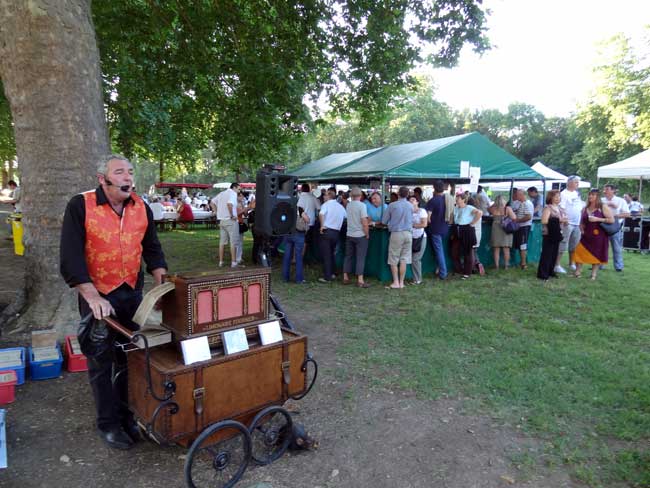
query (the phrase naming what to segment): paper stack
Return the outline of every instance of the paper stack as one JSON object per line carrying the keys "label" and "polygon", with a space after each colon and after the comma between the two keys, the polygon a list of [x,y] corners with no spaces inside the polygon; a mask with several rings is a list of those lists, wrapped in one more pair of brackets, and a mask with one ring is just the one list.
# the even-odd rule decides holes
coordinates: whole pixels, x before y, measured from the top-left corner
{"label": "paper stack", "polygon": [[58,333],[53,329],[48,330],[32,331],[32,354],[34,363],[35,362],[56,360],[61,357],[57,345],[57,341]]}
{"label": "paper stack", "polygon": [[21,364],[21,350],[17,349],[18,350],[0,350],[0,370],[11,367],[20,366]]}
{"label": "paper stack", "polygon": [[77,336],[71,336],[69,340],[71,348],[71,351],[72,355],[78,355],[82,354],[82,353],[78,340]]}

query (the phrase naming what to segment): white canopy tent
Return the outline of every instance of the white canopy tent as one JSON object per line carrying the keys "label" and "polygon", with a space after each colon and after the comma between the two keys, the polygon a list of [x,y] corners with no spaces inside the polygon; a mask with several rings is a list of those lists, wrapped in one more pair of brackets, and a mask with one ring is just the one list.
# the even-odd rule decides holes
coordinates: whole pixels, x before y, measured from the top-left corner
{"label": "white canopy tent", "polygon": [[635,179],[639,179],[639,197],[641,196],[642,184],[644,179],[650,179],[650,148],[636,155],[616,163],[611,164],[599,167],[597,173],[598,179],[605,178]]}
{"label": "white canopy tent", "polygon": [[650,148],[636,155],[616,163],[611,164],[599,167],[597,174],[598,178],[611,178],[634,179],[650,179]]}
{"label": "white canopy tent", "polygon": [[[545,177],[546,186],[546,190],[552,189],[554,183],[566,183],[568,177],[548,167],[541,162],[537,162],[531,168]],[[541,193],[544,187],[544,181],[540,180],[533,181],[514,181],[512,185],[513,188],[528,188],[535,185]],[[509,191],[511,186],[511,182],[500,182],[496,183],[480,183],[484,186],[488,187],[493,191]],[[579,188],[590,188],[590,182],[586,181],[580,181]]]}

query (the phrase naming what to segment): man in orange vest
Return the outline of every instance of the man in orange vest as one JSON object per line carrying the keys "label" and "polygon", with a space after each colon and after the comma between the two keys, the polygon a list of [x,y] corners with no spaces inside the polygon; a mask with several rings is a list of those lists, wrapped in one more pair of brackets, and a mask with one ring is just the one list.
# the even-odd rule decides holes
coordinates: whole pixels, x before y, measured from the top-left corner
{"label": "man in orange vest", "polygon": [[[98,166],[99,188],[73,196],[65,211],[61,237],[60,260],[60,271],[68,285],[77,289],[79,294],[79,310],[82,318],[92,314],[97,320],[113,314],[124,326],[136,331],[137,327],[131,320],[141,301],[144,277],[140,267],[143,259],[157,286],[161,283],[167,267],[157,235],[151,210],[133,190],[133,167],[127,159],[118,155],[109,155],[100,160]],[[97,354],[88,355],[89,377],[95,400],[97,415],[97,426],[101,437],[111,448],[126,449],[131,447],[139,434],[131,416],[126,408],[126,379],[124,373],[120,377],[120,383],[114,391],[112,383],[112,370],[119,371],[127,364],[124,352],[112,346],[118,337],[109,329]]]}

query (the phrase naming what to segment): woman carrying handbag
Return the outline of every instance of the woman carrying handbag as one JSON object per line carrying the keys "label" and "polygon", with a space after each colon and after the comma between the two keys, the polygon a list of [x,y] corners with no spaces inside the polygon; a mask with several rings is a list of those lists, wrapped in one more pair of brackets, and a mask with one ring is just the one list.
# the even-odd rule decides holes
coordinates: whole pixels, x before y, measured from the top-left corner
{"label": "woman carrying handbag", "polygon": [[600,265],[605,265],[608,261],[609,239],[606,231],[602,228],[601,223],[611,224],[615,221],[611,210],[601,202],[600,193],[598,189],[592,189],[588,195],[588,203],[582,214],[581,223],[582,236],[580,241],[574,252],[574,257],[576,264],[575,278],[579,278],[581,275],[582,264],[592,264],[591,277],[592,281],[596,279],[598,271]]}

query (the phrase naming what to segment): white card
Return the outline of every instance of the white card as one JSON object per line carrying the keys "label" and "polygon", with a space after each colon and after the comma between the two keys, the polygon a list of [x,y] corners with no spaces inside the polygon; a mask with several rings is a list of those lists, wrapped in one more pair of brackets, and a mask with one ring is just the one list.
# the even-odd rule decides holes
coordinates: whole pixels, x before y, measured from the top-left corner
{"label": "white card", "polygon": [[460,161],[460,165],[459,176],[461,178],[469,178],[470,176],[470,162],[468,161]]}
{"label": "white card", "polygon": [[181,341],[181,346],[184,362],[185,365],[189,365],[197,362],[209,360],[211,359],[211,355],[207,336],[203,336],[194,338]]}
{"label": "white card", "polygon": [[266,345],[282,341],[283,339],[282,333],[279,321],[276,320],[258,325],[259,334],[262,345]]}
{"label": "white card", "polygon": [[470,185],[470,192],[475,193],[478,191],[478,186],[480,178],[481,171],[481,167],[470,167],[469,171]]}
{"label": "white card", "polygon": [[249,349],[246,333],[244,328],[223,332],[223,342],[224,350],[225,354],[232,354],[247,350]]}

